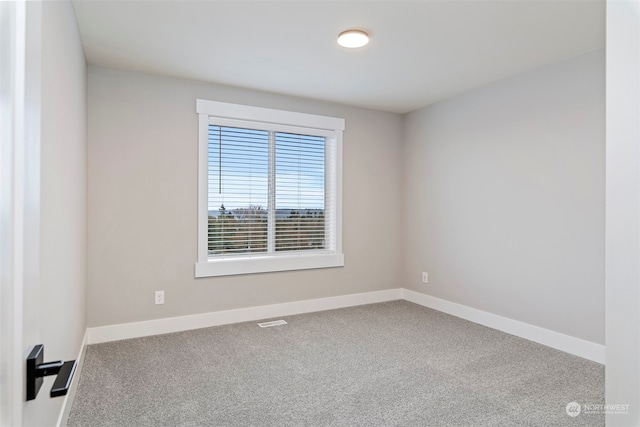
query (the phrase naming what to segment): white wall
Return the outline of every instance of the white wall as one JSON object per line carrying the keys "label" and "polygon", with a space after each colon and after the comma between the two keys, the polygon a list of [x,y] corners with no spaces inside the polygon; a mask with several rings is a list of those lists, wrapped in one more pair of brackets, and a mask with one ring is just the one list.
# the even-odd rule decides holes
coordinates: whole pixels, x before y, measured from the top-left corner
{"label": "white wall", "polygon": [[606,403],[613,404],[630,405],[628,415],[607,415],[607,426],[640,426],[640,172],[640,3],[636,1],[607,1],[607,89],[606,211]]}
{"label": "white wall", "polygon": [[[397,287],[400,240],[400,151],[401,118],[397,115],[235,88],[90,66],[89,73],[89,244],[88,323],[92,327],[308,299],[387,289]],[[343,200],[343,244],[345,267],[339,268],[200,279],[194,279],[197,243],[197,117],[194,103],[199,98],[345,118]],[[165,305],[154,305],[154,290],[165,290]]]}
{"label": "white wall", "polygon": [[[41,93],[40,104],[41,124],[40,147],[40,216],[39,293],[36,300],[26,302],[36,304],[39,340],[45,347],[45,361],[71,360],[77,357],[86,328],[86,235],[87,163],[86,64],[71,2],[60,2],[42,2],[41,17]],[[24,425],[41,426],[55,425],[63,403],[63,398],[49,398],[49,392],[55,377],[48,377],[35,400],[25,403]]]}
{"label": "white wall", "polygon": [[[598,50],[566,61],[530,71],[411,113],[405,117],[403,157],[404,167],[404,255],[402,284],[408,288],[454,302],[600,344],[604,344],[604,204],[605,100],[604,51]],[[429,272],[429,285],[420,283],[422,270]]]}

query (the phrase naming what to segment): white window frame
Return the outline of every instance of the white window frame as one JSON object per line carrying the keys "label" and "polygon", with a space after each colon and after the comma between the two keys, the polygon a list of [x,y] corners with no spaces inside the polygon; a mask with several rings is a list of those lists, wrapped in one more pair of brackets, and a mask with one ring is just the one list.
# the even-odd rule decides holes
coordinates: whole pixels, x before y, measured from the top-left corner
{"label": "white window frame", "polygon": [[[344,267],[344,256],[342,252],[342,141],[345,124],[345,119],[213,101],[197,99],[196,108],[198,119],[198,257],[195,267],[195,277],[210,277],[336,267]],[[335,198],[335,205],[333,222],[335,226],[334,247],[322,252],[305,253],[305,251],[261,254],[248,257],[240,255],[236,257],[230,256],[209,259],[208,251],[208,127],[212,120],[219,123],[240,124],[250,127],[250,122],[262,128],[276,127],[282,129],[307,128],[331,136],[334,140],[335,146],[333,163],[336,176],[330,176],[328,182]]]}

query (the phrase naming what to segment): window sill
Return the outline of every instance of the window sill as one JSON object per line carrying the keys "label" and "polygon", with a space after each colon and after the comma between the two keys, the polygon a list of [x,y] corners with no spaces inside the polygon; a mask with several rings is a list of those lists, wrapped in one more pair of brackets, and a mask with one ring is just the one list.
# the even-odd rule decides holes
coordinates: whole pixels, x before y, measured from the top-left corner
{"label": "window sill", "polygon": [[267,256],[259,258],[229,258],[196,263],[195,266],[195,278],[225,276],[272,272],[339,267],[344,267],[344,255],[340,254],[338,255],[304,255],[282,256]]}

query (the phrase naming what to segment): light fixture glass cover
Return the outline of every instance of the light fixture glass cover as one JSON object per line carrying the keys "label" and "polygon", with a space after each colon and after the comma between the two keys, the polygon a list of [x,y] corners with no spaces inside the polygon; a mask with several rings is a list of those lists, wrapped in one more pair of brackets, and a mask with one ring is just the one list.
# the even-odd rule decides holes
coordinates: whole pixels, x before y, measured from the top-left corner
{"label": "light fixture glass cover", "polygon": [[369,37],[367,33],[363,31],[359,30],[348,30],[339,34],[337,41],[339,45],[348,48],[358,48],[366,45],[369,41]]}

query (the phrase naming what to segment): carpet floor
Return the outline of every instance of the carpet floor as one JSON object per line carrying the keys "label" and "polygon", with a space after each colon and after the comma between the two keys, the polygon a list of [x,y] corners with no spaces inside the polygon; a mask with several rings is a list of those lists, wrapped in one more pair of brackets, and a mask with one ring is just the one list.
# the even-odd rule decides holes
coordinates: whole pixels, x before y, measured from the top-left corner
{"label": "carpet floor", "polygon": [[383,303],[284,317],[289,324],[262,329],[254,322],[215,327],[88,346],[76,393],[68,419],[68,426],[451,426],[604,426],[604,415],[583,413],[573,418],[567,414],[566,405],[573,401],[583,404],[604,404],[604,366],[554,349],[405,301]]}

